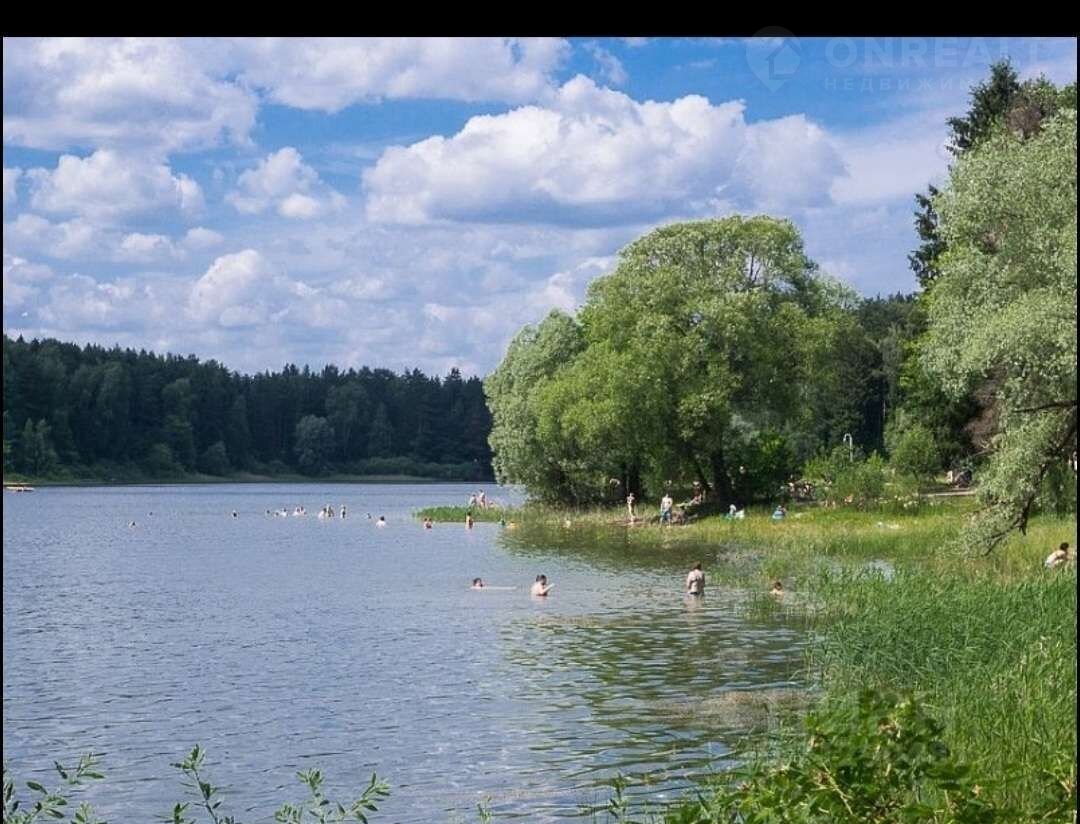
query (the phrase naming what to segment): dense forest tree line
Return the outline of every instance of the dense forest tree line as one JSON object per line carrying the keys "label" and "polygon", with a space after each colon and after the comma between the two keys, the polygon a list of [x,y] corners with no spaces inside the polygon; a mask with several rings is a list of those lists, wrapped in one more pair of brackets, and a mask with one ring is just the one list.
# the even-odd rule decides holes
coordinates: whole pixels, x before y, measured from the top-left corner
{"label": "dense forest tree line", "polygon": [[774,498],[781,483],[808,471],[832,484],[859,453],[861,466],[848,472],[852,495],[879,496],[887,470],[919,485],[943,469],[980,467],[983,509],[972,539],[992,544],[1041,506],[1076,506],[1076,84],[1059,90],[1043,78],[1020,83],[1008,62],[1000,62],[974,90],[967,115],[950,119],[954,159],[946,187],[917,197],[916,228],[923,243],[909,260],[923,290],[916,294],[864,300],[816,270],[793,223],[765,216],[737,216],[660,227],[622,249],[615,271],[596,280],[576,317],[557,312],[518,333],[499,368],[484,382],[494,420],[491,441],[497,478],[524,483],[537,497],[577,503],[697,487],[724,504]]}
{"label": "dense forest tree line", "polygon": [[480,378],[464,379],[456,369],[442,379],[413,370],[399,375],[385,369],[342,370],[328,365],[320,373],[288,364],[282,371],[247,375],[231,372],[216,361],[89,345],[84,347],[55,340],[12,340],[5,334],[3,348],[4,469],[37,476],[133,477],[167,478],[194,472],[219,476],[241,471],[273,475],[298,471],[312,476],[332,471],[360,474],[409,474],[454,479],[482,479],[490,476],[489,418]]}

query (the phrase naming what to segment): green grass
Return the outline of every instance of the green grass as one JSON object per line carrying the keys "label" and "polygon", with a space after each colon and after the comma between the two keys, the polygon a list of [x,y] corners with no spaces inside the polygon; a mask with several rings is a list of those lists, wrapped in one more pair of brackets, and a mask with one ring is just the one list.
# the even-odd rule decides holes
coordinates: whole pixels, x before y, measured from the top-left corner
{"label": "green grass", "polygon": [[1076,710],[1076,569],[1018,575],[969,575],[926,568],[901,571],[891,580],[869,575],[824,577],[815,587],[826,607],[817,620],[822,637],[813,654],[813,664],[831,700],[840,700],[863,687],[912,690],[948,731],[953,752],[987,785],[988,797],[1023,810],[1044,809],[1045,795],[1058,782],[1075,782]]}
{"label": "green grass", "polygon": [[435,522],[464,523],[467,512],[471,512],[475,522],[498,522],[505,519],[510,524],[517,510],[509,508],[502,508],[490,505],[486,508],[462,506],[441,506],[429,507],[415,511],[414,516],[419,519],[430,518]]}
{"label": "green grass", "polygon": [[[675,566],[702,557],[711,580],[725,579],[763,593],[769,579],[781,578],[790,594],[780,603],[766,596],[747,599],[750,611],[781,610],[807,625],[817,639],[807,664],[822,687],[823,707],[843,705],[863,686],[914,693],[932,715],[945,724],[945,737],[959,761],[969,765],[988,801],[1019,813],[1020,820],[1036,820],[1060,806],[1063,793],[1075,811],[1076,737],[1076,565],[1050,572],[1042,568],[1043,558],[1063,540],[1076,545],[1076,517],[1037,516],[1024,536],[1017,534],[987,557],[962,554],[956,543],[976,505],[971,498],[923,499],[917,504],[862,511],[852,508],[794,507],[783,522],[772,522],[769,509],[752,510],[739,522],[710,516],[684,526],[662,527],[652,522],[628,528],[623,508],[566,511],[531,505],[500,516],[521,526],[504,536],[510,551],[528,552],[539,546],[589,553],[591,562],[618,567],[668,562]],[[447,508],[453,519],[464,518],[464,508]]]}

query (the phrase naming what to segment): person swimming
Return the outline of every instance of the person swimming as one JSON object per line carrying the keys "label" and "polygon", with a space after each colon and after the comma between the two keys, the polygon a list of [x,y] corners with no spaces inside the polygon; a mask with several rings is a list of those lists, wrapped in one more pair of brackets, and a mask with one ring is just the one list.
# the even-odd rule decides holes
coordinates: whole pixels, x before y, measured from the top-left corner
{"label": "person swimming", "polygon": [[380,515],[376,523],[376,527],[385,527],[387,524],[385,517]]}
{"label": "person swimming", "polygon": [[433,529],[433,520],[429,517],[425,517],[423,521],[423,525],[426,530]]}
{"label": "person swimming", "polygon": [[547,596],[552,588],[552,586],[548,585],[546,575],[541,574],[536,576],[535,581],[531,589],[531,595],[536,596]]}
{"label": "person swimming", "polygon": [[235,511],[232,511],[232,516],[234,519],[239,517],[237,511],[233,510]]}
{"label": "person swimming", "polygon": [[486,586],[483,580],[479,577],[473,579],[471,587],[473,589],[480,589]]}

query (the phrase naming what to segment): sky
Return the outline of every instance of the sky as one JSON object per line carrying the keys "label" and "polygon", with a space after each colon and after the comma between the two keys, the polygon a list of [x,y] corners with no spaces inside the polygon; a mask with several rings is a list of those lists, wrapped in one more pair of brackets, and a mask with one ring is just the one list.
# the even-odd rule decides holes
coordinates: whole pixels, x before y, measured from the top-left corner
{"label": "sky", "polygon": [[906,258],[916,244],[913,195],[947,176],[946,119],[966,112],[969,92],[998,58],[1009,57],[1023,79],[1043,74],[1058,85],[1076,81],[1076,38],[804,38],[773,29],[756,38],[144,39],[3,39],[3,324],[6,334],[196,355],[247,373],[298,365],[407,369],[484,376],[496,367],[514,334],[556,308],[572,313],[583,301],[588,282],[614,269],[619,249],[654,227],[675,221],[761,213],[792,219],[819,267],[866,296],[916,289]]}

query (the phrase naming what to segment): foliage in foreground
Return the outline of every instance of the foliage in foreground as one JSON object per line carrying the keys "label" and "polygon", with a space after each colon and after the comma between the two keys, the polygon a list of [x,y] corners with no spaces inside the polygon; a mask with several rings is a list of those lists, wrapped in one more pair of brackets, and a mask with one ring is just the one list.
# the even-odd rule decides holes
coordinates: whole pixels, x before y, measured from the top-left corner
{"label": "foliage in foreground", "polygon": [[[71,771],[55,761],[55,767],[63,783],[56,790],[50,790],[37,781],[27,781],[26,786],[35,795],[31,803],[24,804],[16,794],[15,782],[5,761],[3,769],[3,824],[31,824],[42,819],[65,820],[71,792],[82,786],[85,779],[100,779],[104,776],[97,770],[98,758],[92,753],[82,757],[77,767]],[[323,792],[323,776],[317,768],[297,773],[300,782],[309,790],[309,798],[296,803],[285,803],[274,813],[274,820],[280,824],[300,824],[305,821],[326,824],[354,821],[367,824],[369,812],[377,811],[377,802],[389,795],[389,784],[373,773],[370,782],[358,798],[347,804],[330,800]],[[238,819],[221,813],[220,788],[213,785],[203,774],[205,752],[197,744],[182,761],[173,764],[184,776],[183,784],[195,802],[177,802],[165,820],[171,824],[199,824],[199,820],[213,824],[239,824]],[[108,824],[95,816],[89,804],[81,803],[71,818],[72,824]]]}
{"label": "foliage in foreground", "polygon": [[[667,824],[826,824],[893,824],[961,824],[1021,820],[1014,812],[989,800],[969,766],[956,759],[943,739],[943,726],[914,698],[863,690],[856,701],[807,716],[805,748],[784,764],[755,765],[734,774],[711,793],[675,809],[666,818]],[[1063,788],[1057,809],[1047,810],[1047,820],[1061,820],[1069,805],[1068,792]]]}

